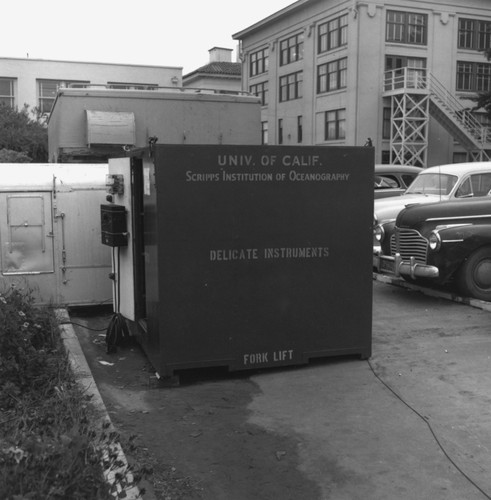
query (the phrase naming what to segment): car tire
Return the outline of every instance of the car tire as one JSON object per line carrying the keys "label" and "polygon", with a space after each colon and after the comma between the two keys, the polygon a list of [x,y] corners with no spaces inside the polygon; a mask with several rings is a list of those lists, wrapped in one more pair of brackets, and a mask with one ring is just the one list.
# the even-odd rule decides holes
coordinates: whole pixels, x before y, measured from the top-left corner
{"label": "car tire", "polygon": [[485,301],[491,301],[491,247],[484,247],[477,250],[469,256],[462,266],[457,277],[457,282],[459,290],[463,295]]}

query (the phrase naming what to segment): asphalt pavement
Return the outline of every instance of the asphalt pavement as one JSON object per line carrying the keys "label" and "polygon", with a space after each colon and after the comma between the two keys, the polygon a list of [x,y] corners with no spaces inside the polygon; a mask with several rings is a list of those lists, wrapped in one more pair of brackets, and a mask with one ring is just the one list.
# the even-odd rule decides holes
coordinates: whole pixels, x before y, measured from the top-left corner
{"label": "asphalt pavement", "polygon": [[390,500],[399,499],[464,500],[491,499],[491,318],[489,304],[463,300],[446,293],[434,292],[423,293],[413,287],[373,280],[373,353],[369,361],[351,357],[317,360],[306,366],[232,374],[196,371],[186,374],[180,387],[160,388],[144,355],[137,346],[121,349],[114,355],[106,355],[103,329],[109,321],[110,315],[70,314],[76,340],[87,363],[83,376],[97,388],[103,409],[122,435],[136,434],[145,460],[152,463],[157,473],[146,486],[148,492],[143,498],[227,500],[303,499],[310,500]]}

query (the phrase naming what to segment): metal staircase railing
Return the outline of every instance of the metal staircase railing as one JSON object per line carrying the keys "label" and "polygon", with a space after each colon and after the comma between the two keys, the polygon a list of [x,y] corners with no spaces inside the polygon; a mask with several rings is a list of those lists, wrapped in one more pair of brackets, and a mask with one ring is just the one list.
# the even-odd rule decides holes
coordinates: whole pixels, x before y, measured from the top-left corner
{"label": "metal staircase railing", "polygon": [[478,150],[482,159],[490,159],[484,149],[491,149],[491,130],[478,121],[469,108],[465,107],[462,102],[449,92],[443,84],[430,73],[423,69],[405,67],[398,69],[386,71],[384,81],[384,89],[385,95],[405,92],[428,93],[432,104],[430,111],[467,150]]}
{"label": "metal staircase railing", "polygon": [[429,73],[429,88],[432,99],[436,101],[448,113],[476,140],[476,144],[482,147],[487,143],[491,143],[491,132],[488,127],[483,126],[476,118],[469,108],[467,108],[453,95],[449,92],[441,82]]}

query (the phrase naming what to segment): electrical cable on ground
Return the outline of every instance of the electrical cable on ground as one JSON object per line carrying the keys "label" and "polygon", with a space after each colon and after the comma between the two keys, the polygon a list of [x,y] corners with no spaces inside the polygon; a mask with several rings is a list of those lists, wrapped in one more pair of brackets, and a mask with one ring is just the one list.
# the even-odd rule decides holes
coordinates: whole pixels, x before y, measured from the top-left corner
{"label": "electrical cable on ground", "polygon": [[99,329],[88,327],[87,325],[83,325],[83,324],[71,321],[67,321],[69,322],[65,322],[62,324],[69,324],[81,327],[91,331],[98,332],[106,331],[107,329],[107,327],[106,327]]}
{"label": "electrical cable on ground", "polygon": [[470,478],[456,463],[450,456],[441,443],[427,418],[426,418],[408,403],[387,383],[377,374],[369,359],[366,360],[372,372],[377,379],[398,399],[408,408],[420,418],[428,427],[435,441],[440,449],[448,460],[461,475],[482,494],[483,494],[486,499],[491,500],[491,496],[489,495]]}

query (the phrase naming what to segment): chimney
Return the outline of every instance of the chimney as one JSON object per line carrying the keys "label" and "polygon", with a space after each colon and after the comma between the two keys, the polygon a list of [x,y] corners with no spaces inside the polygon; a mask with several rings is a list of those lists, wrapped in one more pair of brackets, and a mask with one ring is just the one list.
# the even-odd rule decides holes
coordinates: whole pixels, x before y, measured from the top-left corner
{"label": "chimney", "polygon": [[232,53],[233,49],[224,48],[218,47],[213,47],[213,48],[209,50],[210,58],[210,63],[217,62],[231,62],[232,60]]}

